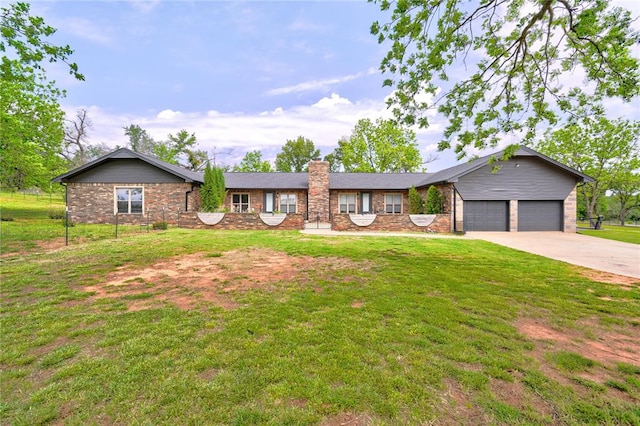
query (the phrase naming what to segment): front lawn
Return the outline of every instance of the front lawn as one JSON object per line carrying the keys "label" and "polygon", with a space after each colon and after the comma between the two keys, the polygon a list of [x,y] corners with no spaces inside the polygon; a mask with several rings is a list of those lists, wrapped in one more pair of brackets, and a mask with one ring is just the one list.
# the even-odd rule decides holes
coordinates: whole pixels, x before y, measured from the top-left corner
{"label": "front lawn", "polygon": [[640,227],[630,226],[608,225],[603,225],[602,229],[598,230],[588,229],[577,231],[581,234],[603,238],[636,244],[640,244]]}
{"label": "front lawn", "polygon": [[640,293],[639,284],[617,276],[614,283],[592,281],[576,267],[476,240],[384,237],[323,237],[276,231],[241,232],[173,229],[168,231],[86,243],[42,253],[21,252],[3,255],[1,268],[0,423],[5,424],[339,424],[640,424]]}

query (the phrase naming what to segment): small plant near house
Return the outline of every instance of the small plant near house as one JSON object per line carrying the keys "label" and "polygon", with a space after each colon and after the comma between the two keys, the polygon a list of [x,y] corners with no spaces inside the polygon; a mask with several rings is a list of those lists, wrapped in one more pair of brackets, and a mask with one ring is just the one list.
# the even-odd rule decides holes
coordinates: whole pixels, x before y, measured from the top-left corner
{"label": "small plant near house", "polygon": [[413,185],[409,190],[408,194],[409,208],[409,214],[423,214],[425,209],[425,205],[424,201],[419,193]]}
{"label": "small plant near house", "polygon": [[152,228],[154,230],[167,230],[168,226],[167,222],[162,221],[158,221],[158,222],[153,223]]}
{"label": "small plant near house", "polygon": [[426,214],[441,214],[443,211],[443,201],[441,193],[434,186],[430,186],[427,192],[425,211]]}
{"label": "small plant near house", "polygon": [[50,210],[48,214],[48,217],[51,219],[64,219],[65,215],[65,211],[63,210]]}
{"label": "small plant near house", "polygon": [[14,221],[14,218],[11,216],[2,216],[1,218],[0,216],[0,221],[6,222],[10,222]]}

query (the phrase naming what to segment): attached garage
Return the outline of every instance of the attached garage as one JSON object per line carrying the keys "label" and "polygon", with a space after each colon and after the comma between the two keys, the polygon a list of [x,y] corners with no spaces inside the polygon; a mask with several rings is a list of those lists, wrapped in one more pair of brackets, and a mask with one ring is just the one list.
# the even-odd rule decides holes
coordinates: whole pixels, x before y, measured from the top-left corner
{"label": "attached garage", "polygon": [[533,201],[518,201],[518,231],[563,231],[563,220],[564,216],[563,201],[542,201],[537,200]]}
{"label": "attached garage", "polygon": [[509,231],[509,206],[508,201],[488,201],[484,200],[478,201],[464,201],[464,223],[465,231]]}

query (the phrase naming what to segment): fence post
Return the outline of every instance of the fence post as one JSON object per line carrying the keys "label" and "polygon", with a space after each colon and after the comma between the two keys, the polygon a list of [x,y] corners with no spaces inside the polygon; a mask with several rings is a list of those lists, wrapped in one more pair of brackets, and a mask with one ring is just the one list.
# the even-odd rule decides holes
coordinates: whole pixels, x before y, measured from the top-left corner
{"label": "fence post", "polygon": [[177,211],[177,227],[180,228],[181,211],[180,206]]}
{"label": "fence post", "polygon": [[115,239],[119,238],[118,237],[118,213],[116,213],[115,216]]}
{"label": "fence post", "polygon": [[162,211],[162,221],[164,224],[165,220],[165,207],[163,204]]}
{"label": "fence post", "polygon": [[146,227],[146,231],[148,234],[149,230],[149,220],[150,210],[148,207],[147,212]]}
{"label": "fence post", "polygon": [[69,232],[69,215],[68,206],[66,206],[65,209],[65,246],[68,246]]}

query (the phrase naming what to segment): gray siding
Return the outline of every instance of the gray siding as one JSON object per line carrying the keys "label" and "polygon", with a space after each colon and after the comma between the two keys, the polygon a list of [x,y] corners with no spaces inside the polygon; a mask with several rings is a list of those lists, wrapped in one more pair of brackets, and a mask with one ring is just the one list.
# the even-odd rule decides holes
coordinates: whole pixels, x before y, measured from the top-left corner
{"label": "gray siding", "polygon": [[575,178],[557,167],[546,163],[539,159],[532,157],[517,157],[509,160],[496,172],[492,172],[493,165],[487,165],[460,178],[455,185],[463,200],[564,200],[576,184]]}
{"label": "gray siding", "polygon": [[137,159],[118,159],[109,161],[88,170],[70,179],[71,182],[88,183],[172,183],[184,182],[185,180],[164,171],[152,165]]}

